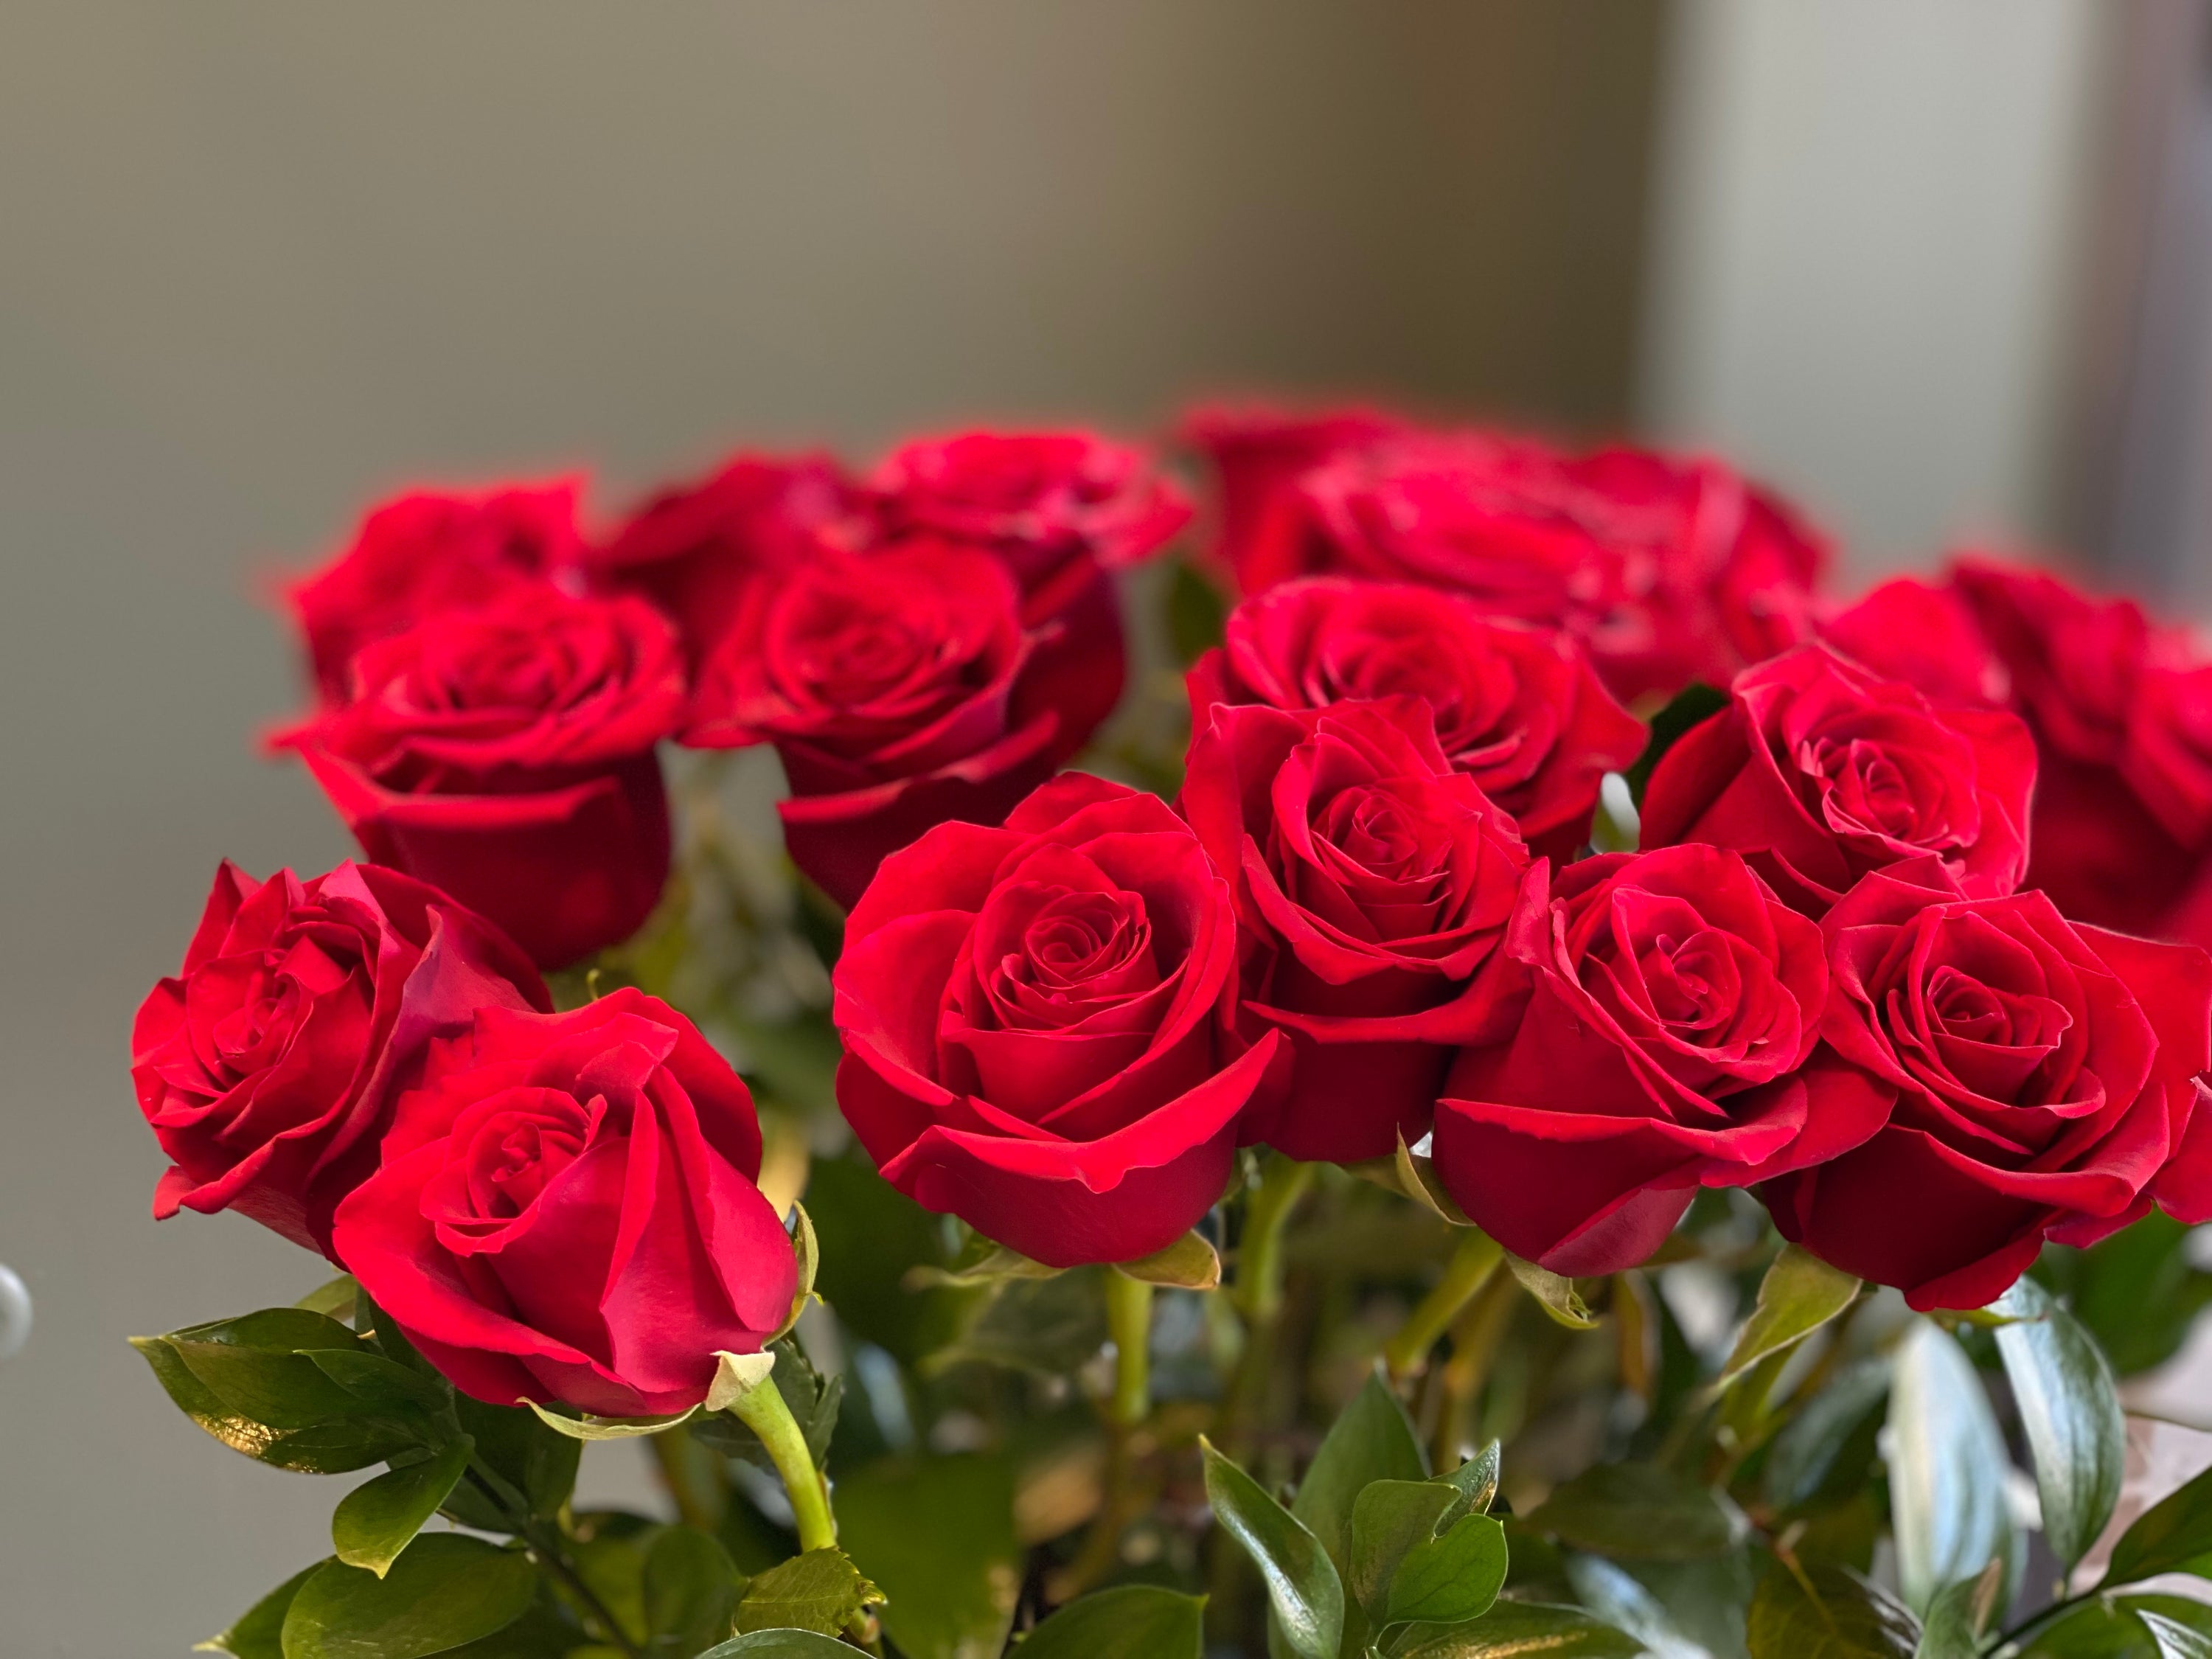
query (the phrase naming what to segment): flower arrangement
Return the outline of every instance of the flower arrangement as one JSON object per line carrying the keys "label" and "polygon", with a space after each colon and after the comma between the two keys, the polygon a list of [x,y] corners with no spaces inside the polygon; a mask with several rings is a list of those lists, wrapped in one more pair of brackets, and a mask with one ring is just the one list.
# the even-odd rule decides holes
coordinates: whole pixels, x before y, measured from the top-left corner
{"label": "flower arrangement", "polygon": [[[1176,434],[1206,474],[1204,517],[1152,453],[1080,432],[974,433],[904,444],[869,472],[826,455],[742,455],[607,525],[586,522],[574,482],[398,498],[287,597],[313,669],[314,707],[272,740],[325,790],[363,856],[312,878],[222,867],[178,972],[147,996],[131,1039],[138,1104],[167,1158],[154,1212],[236,1211],[324,1258],[338,1276],[299,1301],[136,1341],[169,1398],[213,1438],[278,1470],[349,1475],[324,1551],[210,1644],[240,1659],[823,1659],[854,1649],[913,1659],[1480,1659],[1480,1656],[2192,1656],[2212,1652],[2212,1607],[2142,1584],[2212,1567],[2212,1474],[2112,1532],[2124,1428],[2115,1380],[2170,1357],[2212,1286],[2187,1232],[2212,1212],[2212,659],[2132,605],[1978,555],[1841,605],[1822,590],[1826,547],[1790,506],[1718,463],[1420,426],[1382,412],[1205,410]],[[636,1439],[664,1491],[661,1517],[578,1504],[579,1455]],[[1158,599],[1158,638],[1133,682],[1123,602]]]}

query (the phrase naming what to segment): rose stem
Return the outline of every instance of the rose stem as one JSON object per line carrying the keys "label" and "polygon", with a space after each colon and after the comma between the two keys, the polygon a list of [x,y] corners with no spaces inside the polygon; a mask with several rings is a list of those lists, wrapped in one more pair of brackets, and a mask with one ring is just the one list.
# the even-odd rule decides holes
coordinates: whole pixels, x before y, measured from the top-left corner
{"label": "rose stem", "polygon": [[1462,1229],[1460,1238],[1439,1281],[1425,1296],[1384,1347],[1383,1355],[1391,1377],[1401,1380],[1424,1369],[1429,1352],[1462,1310],[1488,1279],[1503,1259],[1502,1247],[1477,1228]]}
{"label": "rose stem", "polygon": [[1477,1397],[1486,1382],[1502,1335],[1519,1303],[1514,1280],[1492,1275],[1469,1301],[1450,1328],[1452,1352],[1443,1370],[1444,1395],[1433,1449],[1435,1467],[1442,1471],[1455,1466],[1472,1436]]}
{"label": "rose stem", "polygon": [[1247,1436],[1246,1425],[1256,1411],[1273,1367],[1277,1334],[1284,1307],[1285,1268],[1281,1245],[1290,1218],[1314,1183],[1318,1166],[1270,1153],[1249,1197],[1237,1252],[1236,1278],[1230,1295],[1245,1322],[1245,1344],[1228,1382],[1212,1437],[1230,1458],[1241,1461]]}
{"label": "rose stem", "polygon": [[792,1506],[801,1553],[836,1546],[837,1534],[824,1476],[816,1466],[804,1437],[771,1376],[766,1376],[738,1397],[727,1408],[758,1437],[781,1480]]}
{"label": "rose stem", "polygon": [[1109,1333],[1115,1349],[1115,1377],[1109,1413],[1110,1424],[1124,1432],[1141,1425],[1150,1414],[1149,1335],[1154,1286],[1109,1267],[1105,1273],[1105,1297]]}

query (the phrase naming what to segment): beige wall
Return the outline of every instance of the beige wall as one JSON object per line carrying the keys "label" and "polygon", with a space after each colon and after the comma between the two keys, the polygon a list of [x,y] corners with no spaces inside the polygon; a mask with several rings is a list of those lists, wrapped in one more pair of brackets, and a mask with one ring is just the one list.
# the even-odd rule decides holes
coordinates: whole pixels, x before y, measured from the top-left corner
{"label": "beige wall", "polygon": [[908,423],[1041,411],[1143,422],[1194,387],[1346,382],[1602,425],[1626,409],[1656,6],[1599,0],[1346,5],[1313,0],[803,0],[702,5],[10,0],[0,13],[0,1249],[40,1301],[30,1350],[0,1366],[0,1654],[128,1659],[180,1652],[310,1558],[341,1485],[264,1471],[202,1439],[165,1405],[123,1337],[298,1295],[316,1266],[241,1221],[146,1218],[158,1158],[131,1109],[125,1070],[131,1008],[179,952],[216,858],[322,868],[346,849],[306,779],[256,760],[248,737],[294,696],[284,646],[246,596],[252,570],[327,543],[366,497],[404,478],[594,461],[632,481],[752,432],[873,441]]}

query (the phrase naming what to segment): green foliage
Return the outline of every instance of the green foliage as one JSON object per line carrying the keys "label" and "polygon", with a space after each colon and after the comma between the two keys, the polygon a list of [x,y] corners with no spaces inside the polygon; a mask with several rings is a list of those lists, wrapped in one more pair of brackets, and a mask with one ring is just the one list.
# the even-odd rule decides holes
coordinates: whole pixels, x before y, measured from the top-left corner
{"label": "green foliage", "polygon": [[1227,597],[1186,560],[1177,559],[1170,565],[1163,604],[1167,640],[1177,662],[1187,668],[1206,651],[1223,642],[1229,604]]}
{"label": "green foliage", "polygon": [[1742,1537],[1743,1518],[1720,1496],[1667,1468],[1647,1463],[1596,1464],[1561,1486],[1527,1518],[1531,1526],[1552,1534],[1566,1546],[1620,1559],[1680,1560],[1716,1554],[1734,1547]]}
{"label": "green foliage", "polygon": [[2191,1265],[2188,1254],[2191,1229],[2155,1210],[2141,1220],[2086,1250],[2048,1247],[2036,1269],[2036,1278],[2062,1297],[2108,1358],[2117,1374],[2124,1377],[2154,1368],[2178,1353],[2199,1312],[2212,1300],[2212,1273]]}
{"label": "green foliage", "polygon": [[747,1634],[720,1644],[700,1656],[698,1659],[850,1659],[854,1650],[844,1644],[815,1632],[801,1630],[771,1630]]}
{"label": "green foliage", "polygon": [[314,1570],[295,1594],[283,1620],[283,1659],[424,1659],[491,1635],[520,1619],[537,1595],[538,1572],[524,1555],[460,1534],[431,1534],[417,1537],[382,1576],[332,1560]]}
{"label": "green foliage", "polygon": [[2206,1470],[2138,1517],[2117,1540],[2102,1584],[2120,1586],[2175,1571],[2212,1576],[2212,1470]]}
{"label": "green foliage", "polygon": [[1542,1656],[1542,1659],[1633,1659],[1644,1650],[1641,1641],[1595,1619],[1580,1608],[1500,1600],[1488,1614],[1471,1623],[1442,1629],[1411,1626],[1404,1641],[1393,1649],[1391,1659],[1521,1659],[1521,1656]]}
{"label": "green foliage", "polygon": [[1747,1644],[1751,1659],[1911,1659],[1920,1642],[1920,1626],[1910,1611],[1878,1587],[1850,1570],[1829,1564],[1776,1560],[1759,1580],[1748,1610]]}
{"label": "green foliage", "polygon": [[751,1579],[736,1606],[735,1621],[738,1633],[789,1628],[835,1635],[856,1620],[864,1610],[884,1601],[883,1594],[840,1548],[826,1547],[808,1551]]}
{"label": "green foliage", "polygon": [[366,1569],[382,1577],[422,1528],[445,1504],[467,1468],[474,1443],[465,1436],[439,1451],[415,1462],[399,1464],[349,1492],[337,1507],[331,1529],[336,1557],[346,1565]]}
{"label": "green foliage", "polygon": [[1335,1565],[1311,1533],[1232,1462],[1201,1440],[1206,1493],[1217,1521],[1240,1545],[1260,1569],[1283,1642],[1301,1659],[1336,1659],[1345,1625],[1346,1602],[1343,1585]]}
{"label": "green foliage", "polygon": [[2039,1496],[2044,1536],[2055,1556],[2069,1569],[2086,1554],[2102,1532],[2118,1502],[2124,1473],[2126,1429],[2111,1367],[2087,1332],[2033,1279],[2022,1279],[1995,1308],[2020,1322],[2001,1327],[1994,1334],[2033,1459]]}
{"label": "green foliage", "polygon": [[1978,1576],[1992,1559],[2005,1562],[2008,1583],[2017,1573],[2021,1544],[2006,1503],[2002,1482],[2010,1458],[1978,1376],[1960,1344],[1932,1322],[1921,1320],[1909,1330],[1895,1355],[1888,1414],[1891,1511],[1903,1600],[1922,1611],[1944,1585]]}
{"label": "green foliage", "polygon": [[1647,746],[1624,774],[1632,799],[1640,810],[1650,776],[1661,759],[1688,730],[1727,707],[1729,699],[1724,691],[1700,682],[1688,684],[1652,717]]}
{"label": "green foliage", "polygon": [[284,1620],[297,1593],[322,1565],[319,1563],[299,1572],[259,1600],[224,1632],[198,1646],[234,1656],[233,1659],[283,1659],[282,1637]]}
{"label": "green foliage", "polygon": [[1346,1534],[1358,1494],[1372,1481],[1422,1481],[1428,1474],[1426,1461],[1402,1404],[1379,1376],[1371,1376],[1330,1427],[1294,1496],[1289,1512],[1320,1544],[1341,1574],[1347,1566]]}
{"label": "green foliage", "polygon": [[[824,1463],[842,1406],[845,1382],[842,1375],[825,1377],[818,1373],[794,1339],[787,1335],[770,1346],[775,1363],[769,1376],[791,1413],[817,1468]],[[775,1473],[775,1465],[756,1432],[726,1412],[703,1414],[690,1424],[690,1431],[697,1440],[726,1455],[742,1457],[765,1471]]]}
{"label": "green foliage", "polygon": [[1204,1600],[1150,1585],[1129,1585],[1098,1591],[1072,1602],[1042,1622],[1016,1650],[1020,1659],[1201,1659]]}
{"label": "green foliage", "polygon": [[1014,1486],[1012,1470],[1004,1459],[980,1455],[886,1459],[841,1480],[835,1495],[844,1547],[888,1599],[883,1615],[885,1631],[908,1659],[957,1659],[998,1651],[1011,1626],[1021,1568],[1013,1518]]}
{"label": "green foliage", "polygon": [[695,1528],[680,1525],[664,1528],[653,1535],[645,1553],[640,1578],[640,1601],[645,1628],[659,1651],[680,1656],[695,1654],[731,1632],[744,1584],[726,1549],[714,1538]]}
{"label": "green foliage", "polygon": [[1718,1382],[1724,1386],[1771,1356],[1784,1352],[1850,1308],[1859,1293],[1861,1281],[1831,1267],[1795,1244],[1784,1244],[1760,1284],[1756,1304],[1723,1370]]}
{"label": "green foliage", "polygon": [[2084,1602],[2035,1635],[2021,1653],[2020,1659],[2167,1659],[2145,1619],[2153,1614],[2203,1635],[2212,1636],[2212,1605],[2170,1595],[2144,1595],[2133,1596],[2099,1597]]}

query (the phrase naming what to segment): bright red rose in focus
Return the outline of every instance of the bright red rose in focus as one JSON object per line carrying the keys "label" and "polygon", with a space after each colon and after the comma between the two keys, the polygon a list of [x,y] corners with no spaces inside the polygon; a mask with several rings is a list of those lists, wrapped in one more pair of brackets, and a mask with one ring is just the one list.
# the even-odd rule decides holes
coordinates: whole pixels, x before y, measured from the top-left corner
{"label": "bright red rose in focus", "polygon": [[785,458],[738,453],[703,480],[660,491],[633,513],[605,542],[587,553],[587,566],[596,587],[649,599],[678,627],[695,671],[782,574],[812,557],[853,509],[854,489],[832,458],[817,453]]}
{"label": "bright red rose in focus", "polygon": [[349,693],[349,665],[358,649],[444,611],[478,604],[516,585],[550,583],[573,590],[580,586],[582,544],[577,525],[578,482],[566,478],[545,484],[502,488],[477,494],[421,491],[400,496],[370,511],[348,549],[325,568],[291,585],[286,593],[308,641],[314,673],[325,699],[340,702]]}
{"label": "bright red rose in focus", "polygon": [[1809,1065],[1829,985],[1819,927],[1785,906],[1736,854],[1707,845],[1589,858],[1552,874],[1534,865],[1504,947],[1526,974],[1527,1000],[1509,1037],[1459,1054],[1437,1105],[1432,1150],[1437,1175],[1469,1217],[1512,1252],[1565,1274],[1595,1276],[1638,1264],[1660,1245],[1700,1186],[1738,1187],[1835,1157],[1881,1127],[1885,1098],[1870,1081],[1842,1064]]}
{"label": "bright red rose in focus", "polygon": [[1419,586],[1322,577],[1286,581],[1242,602],[1228,618],[1224,645],[1202,655],[1188,677],[1194,723],[1202,731],[1212,705],[1256,703],[1286,710],[1316,708],[1350,700],[1406,696],[1423,698],[1433,713],[1437,737],[1451,762],[1512,817],[1534,851],[1568,858],[1587,841],[1603,775],[1633,763],[1645,744],[1645,729],[1605,691],[1579,647],[1562,634],[1484,616],[1472,603]]}
{"label": "bright red rose in focus", "polygon": [[1717,682],[1803,637],[1826,549],[1784,505],[1713,460],[1680,461],[1637,450],[1609,449],[1573,457],[1529,439],[1473,433],[1410,434],[1345,451],[1301,476],[1245,547],[1238,582],[1249,593],[1301,574],[1338,574],[1419,582],[1466,595],[1488,612],[1567,630],[1584,643],[1610,689],[1622,698],[1670,694],[1694,678]]}
{"label": "bright red rose in focus", "polygon": [[1437,745],[1427,703],[1405,697],[1291,713],[1258,706],[1218,706],[1192,745],[1181,805],[1218,870],[1233,873],[1243,942],[1243,1017],[1252,1035],[1281,1030],[1294,1054],[1290,1091],[1279,1109],[1257,1118],[1248,1133],[1300,1160],[1349,1162],[1386,1156],[1424,1134],[1455,1047],[1501,1035],[1501,975],[1491,970],[1528,859],[1510,817]]}
{"label": "bright red rose in focus", "polygon": [[1021,625],[1019,590],[1001,561],[970,545],[915,541],[872,556],[826,552],[788,577],[724,642],[702,673],[685,743],[711,748],[774,742],[793,793],[779,808],[793,860],[840,903],[850,907],[866,887],[883,858],[946,819],[996,823],[1050,771],[1062,732],[1060,715],[1040,698],[1035,672],[1037,638]]}
{"label": "bright red rose in focus", "polygon": [[1743,672],[1734,682],[1729,707],[1684,733],[1653,769],[1642,805],[1642,844],[1650,847],[1701,842],[1740,851],[1789,903],[1817,917],[1864,872],[1926,854],[1940,854],[1969,894],[1987,896],[2014,891],[2027,865],[2027,811],[2037,775],[2034,744],[2025,725],[2009,712],[1976,707],[1939,708],[1904,682],[1882,679],[1821,644],[1801,647]]}
{"label": "bright red rose in focus", "polygon": [[964,542],[988,550],[1005,562],[1021,587],[1024,626],[1042,632],[1034,672],[1039,704],[1058,710],[1062,720],[1053,755],[1055,763],[1071,756],[1118,703],[1127,674],[1120,610],[1110,572],[1136,564],[1159,551],[1188,523],[1192,512],[1182,492],[1159,473],[1146,453],[1082,431],[1002,434],[980,431],[908,442],[887,457],[867,482],[866,501],[878,542],[892,545],[910,538]]}
{"label": "bright red rose in focus", "polygon": [[339,1206],[335,1237],[337,1256],[426,1357],[468,1395],[488,1402],[557,1401],[602,1415],[634,1416],[684,1412],[706,1397],[720,1352],[755,1352],[787,1319],[798,1286],[792,1241],[756,1185],[763,1142],[747,1088],[685,1018],[656,1000],[627,988],[566,1014],[483,1011],[470,1032],[441,1042],[423,1085],[400,1100],[378,1170]]}
{"label": "bright red rose in focus", "polygon": [[1759,1191],[1782,1233],[1846,1271],[1904,1290],[1914,1308],[1974,1308],[1993,1300],[2033,1262],[2045,1238],[2086,1244],[2142,1215],[2155,1198],[2186,1222],[2212,1218],[2212,1115],[2197,1109],[2212,1046],[2212,960],[2193,946],[2163,945],[2067,922],[2043,893],[1969,900],[1934,859],[1869,875],[1823,920],[1835,990],[1820,1028],[1825,1047],[1881,1090],[1888,1121],[1871,1139],[1833,1161],[1782,1176]]}
{"label": "bright red rose in focus", "polygon": [[682,720],[686,690],[680,649],[673,629],[641,599],[585,600],[536,587],[511,590],[474,609],[442,613],[360,651],[352,662],[348,699],[276,740],[299,751],[369,857],[430,881],[501,925],[544,968],[562,967],[633,933],[656,904],[671,855],[666,802],[654,744]]}
{"label": "bright red rose in focus", "polygon": [[235,1209],[307,1248],[329,1252],[331,1216],[338,1200],[376,1166],[378,1146],[397,1092],[416,1080],[430,1041],[467,1029],[477,1007],[550,1010],[547,991],[526,957],[492,925],[422,884],[394,871],[349,862],[304,883],[287,870],[260,884],[228,861],[221,868],[179,975],[159,981],[138,1011],[132,1037],[132,1075],[141,1109],[172,1164],[155,1189],[154,1215]]}
{"label": "bright red rose in focus", "polygon": [[997,829],[946,823],[888,859],[848,919],[835,980],[834,1019],[846,1049],[836,1079],[840,1107],[885,1177],[929,1210],[956,1214],[988,1237],[1052,1266],[1135,1260],[1171,1244],[1220,1198],[1231,1175],[1242,1116],[1261,1089],[1280,1041],[1272,1034],[1248,1050],[1233,1035],[1237,941],[1232,893],[1188,826],[1158,798],[1080,774],[1064,775],[1038,789]]}

